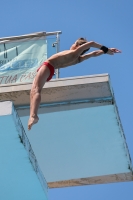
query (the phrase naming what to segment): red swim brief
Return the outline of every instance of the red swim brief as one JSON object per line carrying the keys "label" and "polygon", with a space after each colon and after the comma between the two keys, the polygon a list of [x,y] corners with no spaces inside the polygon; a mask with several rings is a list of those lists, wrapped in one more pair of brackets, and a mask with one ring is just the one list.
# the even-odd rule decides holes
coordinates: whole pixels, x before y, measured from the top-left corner
{"label": "red swim brief", "polygon": [[51,80],[53,75],[54,75],[54,68],[50,63],[46,62],[42,63],[42,65],[37,69],[37,73],[40,69],[40,68],[44,66],[44,65],[48,67],[50,71],[50,74],[48,78],[47,77],[47,81],[50,81]]}

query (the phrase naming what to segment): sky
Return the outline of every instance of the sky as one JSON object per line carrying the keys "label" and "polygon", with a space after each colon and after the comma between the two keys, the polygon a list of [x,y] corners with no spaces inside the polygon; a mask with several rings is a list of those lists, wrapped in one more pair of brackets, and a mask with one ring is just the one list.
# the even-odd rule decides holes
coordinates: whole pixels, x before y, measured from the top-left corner
{"label": "sky", "polygon": [[[123,126],[132,160],[133,160],[133,128],[132,124],[133,116],[133,108],[132,104],[133,100],[133,91],[132,93],[133,80],[132,76],[133,72],[132,49],[133,45],[133,27],[132,23],[133,15],[133,0],[116,0],[118,1],[95,0],[91,1],[87,0],[58,0],[54,1],[50,0],[33,0],[35,1],[27,0],[20,1],[18,0],[1,0],[0,7],[1,7],[0,16],[0,37],[19,35],[42,31],[50,32],[57,31],[62,31],[60,38],[60,50],[65,50],[70,48],[71,44],[73,44],[78,37],[86,37],[87,40],[92,40],[109,47],[115,47],[120,49],[123,53],[112,56],[105,55],[95,58],[93,58],[77,65],[60,70],[60,78],[68,77],[109,73],[117,104],[121,120]],[[133,182],[121,183],[76,187],[60,189],[55,189],[49,190],[49,200],[67,200],[65,199],[74,200],[72,199],[80,200],[81,198],[85,200],[91,199],[92,200],[101,200],[105,199],[112,200],[133,200]]]}

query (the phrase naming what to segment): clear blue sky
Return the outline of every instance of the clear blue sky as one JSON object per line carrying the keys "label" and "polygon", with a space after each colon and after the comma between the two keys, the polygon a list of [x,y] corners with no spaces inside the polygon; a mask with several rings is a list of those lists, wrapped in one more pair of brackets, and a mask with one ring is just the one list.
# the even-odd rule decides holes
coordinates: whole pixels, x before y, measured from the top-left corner
{"label": "clear blue sky", "polygon": [[[35,1],[27,0],[20,1],[18,0],[3,0],[0,5],[0,37],[10,36],[42,31],[50,32],[60,30],[62,30],[60,50],[68,49],[75,40],[80,37],[85,37],[89,40],[93,40],[110,47],[116,47],[122,50],[122,54],[112,56],[106,55],[97,58],[93,58],[75,66],[60,70],[60,77],[66,77],[87,75],[103,73],[110,73],[111,81],[113,87],[120,115],[127,141],[132,160],[133,160],[133,105],[132,107],[133,99],[133,92],[132,88],[133,84],[133,62],[132,58],[133,36],[133,27],[132,23],[133,17],[133,0],[119,0],[115,1],[97,0],[90,1],[86,0],[58,0],[54,1],[50,0],[33,0]],[[79,200],[83,199],[100,200],[106,199],[111,200],[133,200],[133,182],[123,183],[80,187],[60,189],[54,189],[49,191],[49,200],[72,200],[74,199]]]}

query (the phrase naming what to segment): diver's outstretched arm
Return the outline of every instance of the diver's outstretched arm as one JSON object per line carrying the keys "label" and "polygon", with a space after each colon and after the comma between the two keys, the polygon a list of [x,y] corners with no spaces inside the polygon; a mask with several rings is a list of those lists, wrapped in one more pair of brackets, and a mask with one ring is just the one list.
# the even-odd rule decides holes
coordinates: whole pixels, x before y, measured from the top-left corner
{"label": "diver's outstretched arm", "polygon": [[[104,51],[102,50],[96,50],[98,51],[94,51],[87,54],[83,55],[79,57],[79,62],[81,62],[92,57],[96,57],[104,54]],[[107,54],[112,55],[114,55],[114,53],[121,53],[121,51],[115,48],[109,48]]]}
{"label": "diver's outstretched arm", "polygon": [[84,50],[86,50],[92,47],[95,48],[96,48],[100,49],[104,51],[104,53],[108,53],[108,54],[112,55],[112,51],[114,53],[120,53],[121,51],[115,48],[108,48],[100,44],[93,41],[89,41],[91,42],[88,42],[78,47],[75,51],[75,53],[79,55],[80,56]]}

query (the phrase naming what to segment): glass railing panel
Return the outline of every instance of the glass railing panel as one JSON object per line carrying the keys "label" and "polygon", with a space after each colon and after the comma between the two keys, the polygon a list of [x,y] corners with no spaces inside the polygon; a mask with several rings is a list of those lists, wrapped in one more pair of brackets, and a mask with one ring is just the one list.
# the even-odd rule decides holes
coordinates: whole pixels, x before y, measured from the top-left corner
{"label": "glass railing panel", "polygon": [[35,76],[36,76],[37,70],[39,67],[47,58],[56,53],[57,49],[57,48],[53,46],[53,43],[55,43],[56,39],[55,37],[51,38],[47,37],[42,37],[38,38],[28,39],[23,39],[15,41],[1,41],[0,44],[0,85],[7,84],[14,84],[19,83],[17,84],[26,83],[32,83]]}

